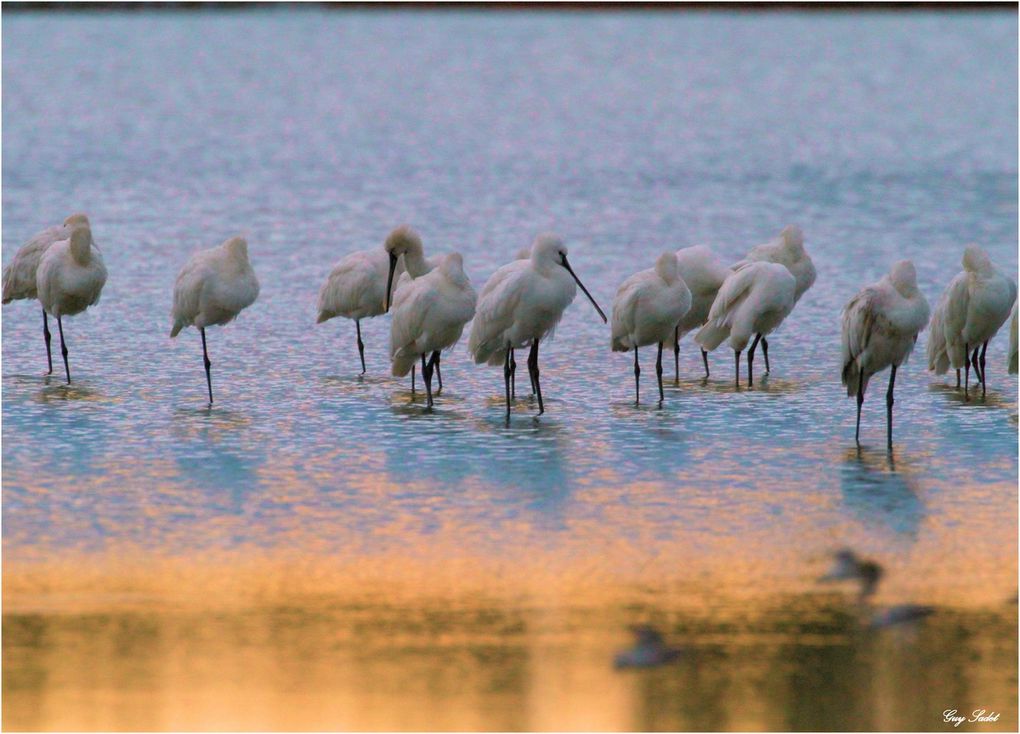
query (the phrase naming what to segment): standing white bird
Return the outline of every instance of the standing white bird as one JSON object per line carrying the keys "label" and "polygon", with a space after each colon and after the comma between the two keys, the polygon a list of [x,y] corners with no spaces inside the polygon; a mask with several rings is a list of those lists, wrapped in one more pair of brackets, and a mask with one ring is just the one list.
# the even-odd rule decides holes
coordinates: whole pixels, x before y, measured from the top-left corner
{"label": "standing white bird", "polygon": [[929,304],[917,288],[915,267],[908,259],[894,263],[889,273],[877,282],[862,289],[845,306],[842,317],[842,383],[847,387],[847,395],[857,397],[857,417],[855,439],[859,446],[860,415],[866,389],[871,377],[887,367],[891,368],[887,397],[887,446],[892,450],[892,416],[895,380],[898,367],[906,362],[914,347],[918,335],[928,322]]}
{"label": "standing white bird", "polygon": [[413,280],[402,287],[394,299],[390,349],[393,376],[405,376],[420,358],[427,396],[427,408],[433,407],[431,379],[440,352],[455,345],[460,338],[465,325],[474,315],[477,296],[464,272],[462,256],[458,253],[451,253],[443,257],[439,265],[430,272]]}
{"label": "standing white bird", "polygon": [[528,259],[515,260],[497,269],[485,285],[479,298],[477,312],[470,335],[468,348],[476,363],[504,364],[507,421],[510,417],[511,383],[516,367],[512,350],[531,344],[528,362],[529,373],[537,395],[540,415],[545,412],[539,379],[538,356],[539,342],[556,327],[565,309],[573,300],[578,285],[606,323],[606,316],[570,267],[567,257],[567,248],[558,237],[547,233],[536,238]]}
{"label": "standing white bird", "polygon": [[40,257],[36,273],[36,290],[44,311],[55,317],[57,321],[67,382],[71,382],[68,360],[68,352],[62,328],[62,317],[77,315],[98,302],[107,278],[107,272],[101,255],[93,243],[90,227],[86,224],[79,223],[72,226],[69,237],[52,243]]}
{"label": "standing white bird", "polygon": [[249,260],[246,240],[239,236],[228,239],[221,245],[194,254],[183,267],[175,282],[172,312],[173,325],[170,334],[173,339],[183,328],[194,325],[201,333],[204,362],[210,405],[213,401],[211,382],[211,362],[208,356],[205,329],[210,326],[227,324],[254,302],[259,294],[260,286]]}
{"label": "standing white bird", "polygon": [[957,389],[960,385],[959,368],[965,368],[965,399],[969,399],[969,370],[973,366],[982,386],[982,399],[986,393],[985,356],[988,342],[1008,318],[1017,293],[1016,285],[1013,280],[995,268],[985,252],[975,245],[967,245],[962,260],[964,271],[955,276],[941,296],[932,317],[927,352],[929,369],[940,375],[946,373],[950,367],[957,369]]}
{"label": "standing white bird", "polygon": [[[691,307],[678,323],[672,337],[676,371],[675,382],[679,385],[679,341],[684,335],[705,323],[712,305],[720,287],[731,272],[706,245],[698,245],[676,251],[680,275],[690,290],[692,299]],[[701,349],[706,379],[710,376],[707,351]]]}
{"label": "standing white bird", "polygon": [[677,324],[691,308],[692,294],[680,274],[677,254],[667,251],[658,257],[654,268],[641,271],[627,278],[617,291],[612,308],[611,349],[618,352],[634,351],[634,366],[636,405],[640,403],[638,347],[658,344],[656,367],[660,408],[664,399],[662,379],[662,344],[675,334]]}
{"label": "standing white bird", "polygon": [[1010,325],[1010,340],[1007,358],[1008,374],[1017,374],[1018,370],[1018,312],[1017,301],[1014,301],[1011,314]]}
{"label": "standing white bird", "polygon": [[411,227],[403,225],[393,230],[387,237],[382,248],[352,252],[342,258],[333,268],[319,292],[317,324],[338,316],[354,320],[356,325],[357,345],[362,367],[362,375],[366,372],[363,341],[361,335],[360,320],[381,315],[387,311],[392,275],[404,273],[405,267],[418,276],[427,272],[421,239]]}
{"label": "standing white bird", "polygon": [[[776,239],[753,248],[744,259],[733,265],[731,269],[736,270],[748,263],[761,261],[777,263],[786,266],[796,280],[796,287],[794,305],[799,301],[801,297],[816,281],[816,270],[810,257],[805,250],[802,230],[797,225],[787,225]],[[767,339],[762,335],[761,343],[766,367],[766,374],[770,373]]]}
{"label": "standing white bird", "polygon": [[735,352],[735,382],[739,389],[740,355],[753,334],[755,338],[748,352],[748,387],[753,386],[753,358],[758,342],[778,327],[791,311],[795,302],[796,280],[785,266],[770,262],[756,261],[747,263],[729,275],[721,286],[709,312],[707,323],[700,329],[695,338],[702,348],[710,352],[727,340]]}
{"label": "standing white bird", "polygon": [[[63,224],[52,226],[36,234],[18,250],[10,264],[2,272],[2,303],[6,304],[15,300],[28,299],[37,299],[36,274],[41,257],[54,242],[69,239],[73,227],[79,225],[89,226],[89,220],[84,213],[76,213],[66,218]],[[51,338],[46,311],[43,307],[44,337],[47,354],[48,370],[47,374],[52,374]]]}

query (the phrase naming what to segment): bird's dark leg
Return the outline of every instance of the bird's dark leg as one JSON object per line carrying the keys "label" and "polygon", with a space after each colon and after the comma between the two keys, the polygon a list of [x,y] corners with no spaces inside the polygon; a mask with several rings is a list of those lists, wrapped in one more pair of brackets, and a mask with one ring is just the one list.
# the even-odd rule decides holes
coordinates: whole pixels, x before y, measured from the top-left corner
{"label": "bird's dark leg", "polygon": [[984,400],[986,395],[986,354],[988,341],[983,343],[980,358],[981,383],[982,387],[982,400]]}
{"label": "bird's dark leg", "polygon": [[659,406],[661,408],[664,401],[663,382],[662,378],[663,372],[662,362],[663,342],[658,342],[658,350],[656,366],[656,372],[658,381],[659,395],[660,395]]}
{"label": "bird's dark leg", "polygon": [[61,316],[57,316],[59,334],[61,343],[61,350],[65,367],[65,371],[68,385],[71,383],[68,360],[68,350],[66,346],[62,329],[62,323]]}
{"label": "bird's dark leg", "polygon": [[504,361],[505,397],[506,395],[506,419],[508,423],[510,419],[511,401],[511,389],[510,346],[508,345]]}
{"label": "bird's dark leg", "polygon": [[971,365],[973,368],[976,376],[980,383],[983,379],[980,368],[979,362],[980,346],[976,346],[969,358]]}
{"label": "bird's dark leg", "polygon": [[635,404],[639,406],[640,400],[639,382],[640,370],[638,355],[638,349],[635,345],[634,350],[634,369],[635,381],[636,399]]}
{"label": "bird's dark leg", "polygon": [[204,365],[207,378],[207,384],[209,399],[209,403],[213,404],[213,396],[211,384],[211,362],[208,355],[206,336],[204,328],[201,328],[200,331],[202,340],[203,356]]}
{"label": "bird's dark leg", "polygon": [[706,379],[710,377],[709,365],[708,360],[708,352],[701,348],[701,352],[705,369],[705,377]]}
{"label": "bird's dark leg", "polygon": [[765,365],[766,369],[765,374],[768,375],[770,374],[770,368],[768,354],[768,344],[767,339],[763,336],[761,340],[761,344],[764,357]]}
{"label": "bird's dark leg", "polygon": [[741,352],[735,349],[735,386],[738,391],[739,389],[739,383],[740,385],[739,376],[740,356]]}
{"label": "bird's dark leg", "polygon": [[961,386],[961,378],[960,369],[958,368],[954,371],[956,371],[956,389],[959,389]]}
{"label": "bird's dark leg", "polygon": [[362,339],[360,328],[360,320],[355,320],[357,337],[357,345],[359,352],[362,368],[362,375],[366,373],[366,367],[364,355],[364,345]]}
{"label": "bird's dark leg", "polygon": [[432,353],[432,359],[436,376],[438,380],[438,388],[436,392],[438,394],[443,390],[443,386],[440,368],[441,355],[440,351],[437,350]]}
{"label": "bird's dark leg", "polygon": [[860,427],[861,411],[864,399],[864,395],[866,386],[866,376],[863,371],[858,374],[857,406],[857,414],[855,436],[855,441],[859,447],[860,446],[859,435]]}
{"label": "bird's dark leg", "polygon": [[52,374],[51,339],[51,334],[48,327],[48,317],[44,307],[42,310],[43,313],[44,327],[43,331],[47,354],[48,370],[47,374]]}
{"label": "bird's dark leg", "polygon": [[412,400],[415,393],[415,378],[416,366],[412,364],[412,384],[411,386]]}
{"label": "bird's dark leg", "polygon": [[[538,339],[532,341],[532,344],[527,362],[529,370],[529,380],[530,378],[532,396],[535,396],[537,391],[536,379],[537,369],[537,353],[538,347],[537,345]],[[532,356],[535,355],[535,372],[532,371]]]}
{"label": "bird's dark leg", "polygon": [[965,402],[969,400],[969,382],[970,360],[970,354],[969,345],[965,343],[965,354],[964,377]]}
{"label": "bird's dark leg", "polygon": [[509,352],[509,356],[511,387],[511,399],[515,399],[515,382],[516,364],[514,350],[511,346]]}
{"label": "bird's dark leg", "polygon": [[528,359],[528,366],[539,404],[539,411],[538,415],[544,414],[544,405],[541,391],[538,362],[539,348],[539,339],[534,339],[532,344]]}
{"label": "bird's dark leg", "polygon": [[427,398],[426,405],[427,409],[432,407],[431,378],[431,371],[424,354],[421,354],[421,362],[423,381],[425,385]]}
{"label": "bird's dark leg", "polygon": [[897,369],[897,365],[892,365],[891,370],[890,377],[886,399],[887,407],[887,447],[891,453],[893,446],[892,440],[893,422],[894,387]]}
{"label": "bird's dark leg", "polygon": [[680,351],[679,342],[679,329],[678,325],[675,329],[674,353],[675,365],[675,385],[679,386],[679,355]]}
{"label": "bird's dark leg", "polygon": [[749,388],[753,386],[753,361],[755,350],[761,338],[761,334],[757,334],[751,345],[747,355],[748,369],[748,386]]}

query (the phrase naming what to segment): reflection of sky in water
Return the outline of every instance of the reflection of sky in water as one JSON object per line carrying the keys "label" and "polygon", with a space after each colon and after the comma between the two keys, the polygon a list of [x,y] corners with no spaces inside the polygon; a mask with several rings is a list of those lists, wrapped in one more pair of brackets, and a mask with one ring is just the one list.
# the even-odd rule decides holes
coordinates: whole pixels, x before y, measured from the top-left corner
{"label": "reflection of sky in water", "polygon": [[[958,268],[963,243],[976,240],[1003,268],[1017,270],[1015,20],[1013,15],[540,15],[325,13],[8,16],[4,25],[3,261],[29,234],[79,208],[89,211],[111,275],[101,304],[66,323],[75,386],[40,377],[44,356],[37,308],[20,302],[2,309],[5,598],[24,604],[38,592],[101,597],[118,573],[117,592],[219,598],[229,591],[273,596],[275,588],[342,595],[349,586],[529,594],[552,587],[571,597],[598,589],[625,605],[664,604],[657,594],[712,608],[811,589],[825,552],[849,544],[886,564],[883,599],[992,606],[1016,592],[1016,381],[1004,371],[1005,336],[990,344],[988,402],[967,404],[923,371],[925,334],[897,383],[895,464],[884,455],[884,374],[864,407],[862,452],[852,450],[854,407],[838,383],[838,312],[851,295],[902,256],[915,259],[921,288],[932,303]],[[819,278],[769,345],[774,375],[734,392],[732,353],[716,352],[707,382],[693,341],[682,342],[680,387],[674,387],[668,355],[666,407],[654,409],[654,349],[642,352],[644,406],[633,408],[631,357],[609,353],[607,330],[582,298],[568,310],[554,340],[541,346],[547,415],[537,422],[528,397],[504,426],[501,370],[470,365],[463,344],[443,360],[445,389],[432,416],[411,403],[407,384],[386,375],[387,320],[363,323],[369,374],[359,380],[351,323],[313,324],[316,291],[335,260],[352,249],[375,246],[401,220],[419,226],[429,253],[460,249],[475,287],[538,231],[552,227],[567,238],[574,267],[605,309],[623,275],[648,266],[660,250],[708,241],[731,261],[793,220],[803,225]],[[209,332],[217,405],[206,411],[199,336],[166,339],[173,277],[189,253],[236,232],[246,232],[263,294],[235,324]],[[717,679],[637,678],[629,697],[672,695],[680,679],[708,702],[732,695]],[[690,698],[638,720],[648,725],[715,726]],[[775,726],[808,726],[842,694],[802,703]],[[804,668],[806,678],[857,666],[857,649]],[[537,653],[513,649],[506,669]],[[529,392],[522,354],[517,392]]]}

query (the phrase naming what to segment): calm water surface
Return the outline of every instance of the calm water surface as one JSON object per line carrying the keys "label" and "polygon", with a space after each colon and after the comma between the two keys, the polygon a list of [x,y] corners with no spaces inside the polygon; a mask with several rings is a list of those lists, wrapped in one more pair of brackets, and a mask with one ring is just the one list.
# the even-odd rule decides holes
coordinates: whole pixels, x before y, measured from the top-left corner
{"label": "calm water surface", "polygon": [[[1005,334],[990,343],[988,400],[964,404],[947,380],[926,375],[922,351],[898,376],[896,454],[885,454],[883,381],[865,405],[862,450],[853,447],[854,408],[839,386],[839,308],[862,286],[908,256],[932,305],[973,240],[1009,272],[1017,273],[1017,23],[1015,14],[839,15],[329,13],[295,12],[99,15],[5,14],[3,29],[3,263],[32,233],[78,209],[88,212],[111,274],[100,305],[65,323],[75,384],[45,378],[39,306],[21,302],[3,308],[4,727],[11,728],[941,729],[944,709],[1000,711],[1000,720],[979,730],[1016,728],[1017,378],[1005,375]],[[732,261],[791,221],[803,226],[819,279],[770,343],[773,374],[753,390],[733,390],[732,355],[720,350],[705,381],[693,342],[683,343],[680,386],[668,386],[665,406],[632,405],[631,357],[608,352],[608,330],[579,298],[542,354],[547,416],[523,399],[505,426],[500,370],[470,365],[463,344],[443,360],[445,390],[431,415],[387,369],[387,319],[364,322],[369,375],[360,378],[351,322],[314,323],[317,289],[336,260],[351,250],[378,246],[393,225],[413,222],[431,253],[460,249],[475,288],[542,229],[563,234],[575,268],[605,309],[624,275],[651,265],[659,251],[706,242]],[[246,233],[263,294],[233,325],[209,332],[217,405],[207,410],[198,333],[167,338],[173,279],[186,257],[237,232]],[[846,544],[882,561],[888,571],[874,603],[933,603],[939,612],[916,630],[868,631],[847,590],[816,585],[831,550]],[[609,667],[633,622],[655,622],[689,652],[675,667],[626,676]]]}

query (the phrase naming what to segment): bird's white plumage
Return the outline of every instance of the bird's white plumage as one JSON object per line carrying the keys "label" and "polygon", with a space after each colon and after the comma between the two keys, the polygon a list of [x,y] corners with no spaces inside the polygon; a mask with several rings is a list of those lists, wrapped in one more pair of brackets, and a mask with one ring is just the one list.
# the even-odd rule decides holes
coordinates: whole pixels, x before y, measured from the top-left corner
{"label": "bird's white plumage", "polygon": [[967,350],[976,348],[992,338],[1009,316],[1011,307],[1016,298],[1017,290],[1014,281],[994,267],[986,253],[975,245],[969,245],[965,250],[962,262],[964,270],[954,277],[942,294],[932,316],[927,351],[929,369],[938,374],[944,374],[951,368],[958,369],[965,366],[968,358]]}
{"label": "bird's white plumage", "polygon": [[391,256],[396,256],[397,260],[393,283],[395,293],[405,271],[411,271],[414,277],[424,274],[429,268],[424,258],[421,237],[408,225],[400,225],[387,236],[382,248],[352,252],[341,259],[335,266],[320,289],[317,308],[317,324],[338,316],[357,321],[383,314],[386,309],[386,292]]}
{"label": "bird's white plumage", "polygon": [[908,259],[894,264],[889,273],[877,282],[862,289],[845,306],[842,313],[842,381],[850,396],[856,395],[859,388],[866,389],[868,381],[874,374],[891,366],[899,366],[906,362],[913,349],[918,335],[929,321],[929,304],[917,288],[915,268]]}
{"label": "bird's white plumage", "polygon": [[92,242],[91,230],[86,224],[72,225],[69,238],[54,242],[41,254],[36,273],[36,289],[39,300],[46,312],[55,317],[70,316],[80,313],[90,306],[98,303],[104,285],[107,279],[107,271],[101,255]]}
{"label": "bird's white plumage", "polygon": [[726,340],[735,351],[743,351],[753,334],[767,335],[777,328],[793,308],[796,296],[796,279],[785,266],[767,261],[753,261],[744,264],[737,270],[730,273],[719,290],[710,310],[706,324],[701,328],[695,337],[696,342],[707,351],[712,351]]}
{"label": "bird's white plumage", "polygon": [[67,217],[63,224],[49,227],[35,235],[17,251],[13,259],[3,271],[2,278],[2,302],[6,304],[14,300],[37,298],[37,270],[42,256],[50,246],[56,242],[69,239],[73,227],[79,225],[89,226],[87,215],[78,213]]}
{"label": "bird's white plumage", "polygon": [[[677,324],[679,338],[703,325],[707,320],[711,307],[722,284],[731,272],[708,246],[701,245],[676,250],[680,276],[691,292],[691,306]],[[665,343],[673,345],[674,335]]]}
{"label": "bird's white plumage", "polygon": [[1014,301],[1011,314],[1010,323],[1010,340],[1007,358],[1008,374],[1017,374],[1018,370],[1018,324],[1017,301]]}
{"label": "bird's white plumage", "polygon": [[751,262],[771,262],[784,265],[796,279],[795,304],[814,283],[816,279],[816,270],[812,260],[805,250],[802,231],[795,225],[787,225],[776,239],[753,248],[744,259],[733,265],[732,269],[737,270]]}
{"label": "bird's white plumage", "polygon": [[560,239],[552,235],[541,235],[536,240],[527,259],[515,260],[501,267],[491,276],[479,296],[477,311],[470,335],[468,349],[477,363],[502,364],[509,347],[518,348],[528,345],[535,339],[544,339],[550,336],[565,309],[572,301],[576,293],[576,283],[561,262],[568,251]]}
{"label": "bird's white plumage", "polygon": [[399,302],[394,301],[392,312],[390,353],[392,362],[392,375],[405,376],[423,354],[446,350],[454,346],[460,338],[465,325],[474,315],[477,296],[464,271],[460,253],[451,253],[444,256],[433,270],[406,283],[401,290]]}
{"label": "bird's white plumage", "polygon": [[661,254],[654,268],[641,271],[627,278],[619,288],[613,301],[611,327],[611,348],[615,351],[628,351],[633,348],[665,342],[673,337],[677,323],[691,308],[691,292],[680,274],[676,253],[669,252]]}
{"label": "bird's white plumage", "polygon": [[169,336],[175,337],[182,329],[192,325],[199,329],[227,323],[255,301],[259,293],[260,286],[249,260],[246,240],[240,237],[232,237],[219,246],[195,253],[181,270],[175,282],[172,312],[173,325]]}

